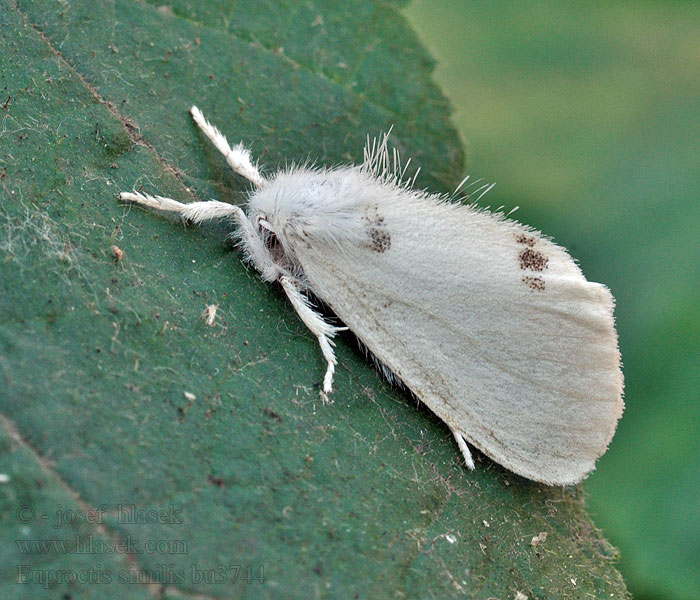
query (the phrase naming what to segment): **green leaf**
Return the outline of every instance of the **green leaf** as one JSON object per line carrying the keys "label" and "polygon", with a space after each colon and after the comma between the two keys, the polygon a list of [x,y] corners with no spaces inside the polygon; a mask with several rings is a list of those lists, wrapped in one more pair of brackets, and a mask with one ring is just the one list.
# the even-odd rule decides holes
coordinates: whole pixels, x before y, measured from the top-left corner
{"label": "green leaf", "polygon": [[[264,284],[225,241],[225,225],[185,229],[179,221],[116,203],[117,192],[139,187],[186,201],[210,197],[242,203],[246,186],[193,126],[186,109],[194,102],[232,140],[243,139],[268,168],[311,157],[324,165],[360,160],[364,138],[394,125],[394,143],[424,169],[418,184],[446,192],[462,178],[462,152],[444,98],[430,81],[431,62],[393,4],[366,1],[349,4],[177,2],[164,6],[131,0],[88,2],[5,0],[0,5],[0,70],[7,95],[0,132],[0,282],[1,467],[11,480],[0,485],[3,572],[0,585],[5,598],[36,597],[43,582],[55,593],[77,598],[120,598],[204,594],[212,598],[407,597],[509,597],[625,596],[624,585],[612,564],[615,554],[586,516],[580,488],[551,488],[525,481],[479,455],[477,471],[466,473],[446,427],[408,396],[384,383],[347,334],[338,342],[339,367],[333,405],[321,405],[317,392],[325,367],[316,343],[276,287]],[[74,545],[43,551],[13,541],[76,540],[132,544],[128,551],[81,553]],[[201,315],[211,303],[218,306],[215,324],[208,327]],[[33,584],[18,584],[18,565],[26,565]],[[73,580],[85,572],[94,576],[85,583]],[[547,540],[530,543],[542,531]]]}

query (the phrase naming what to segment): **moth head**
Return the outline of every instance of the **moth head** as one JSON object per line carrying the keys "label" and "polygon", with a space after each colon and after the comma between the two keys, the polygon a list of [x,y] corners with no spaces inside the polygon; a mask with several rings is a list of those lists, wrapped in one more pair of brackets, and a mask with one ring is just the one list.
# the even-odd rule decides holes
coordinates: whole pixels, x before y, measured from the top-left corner
{"label": "moth head", "polygon": [[281,172],[267,181],[265,185],[255,190],[248,199],[248,218],[254,224],[259,235],[266,242],[274,238],[288,254],[292,254],[295,242],[303,234],[302,230],[309,219],[316,211],[312,204],[316,197],[316,189],[319,177],[316,173],[306,170],[296,169]]}
{"label": "moth head", "polygon": [[290,218],[289,212],[284,208],[288,197],[284,189],[274,177],[262,187],[257,188],[249,197],[248,202],[247,216],[270,259],[279,269],[279,273],[290,275],[296,274],[300,268],[294,256],[293,243],[290,244],[288,223]]}
{"label": "moth head", "polygon": [[312,244],[329,244],[336,246],[340,241],[362,242],[367,236],[363,207],[374,198],[376,190],[368,188],[368,181],[362,172],[356,168],[342,167],[330,170],[301,167],[293,167],[279,172],[267,181],[265,185],[255,190],[248,200],[248,217],[256,226],[261,235],[273,233],[289,255],[293,256],[295,249]]}
{"label": "moth head", "polygon": [[288,261],[285,250],[273,225],[269,220],[267,215],[263,212],[252,213],[249,217],[255,228],[258,236],[262,242],[265,249],[273,261],[280,266],[287,265]]}

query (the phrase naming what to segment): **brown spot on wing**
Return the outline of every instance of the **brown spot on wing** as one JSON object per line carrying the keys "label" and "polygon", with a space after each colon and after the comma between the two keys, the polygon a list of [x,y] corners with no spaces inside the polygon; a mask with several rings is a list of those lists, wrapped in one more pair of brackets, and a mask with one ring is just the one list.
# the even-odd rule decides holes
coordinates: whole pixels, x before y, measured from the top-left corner
{"label": "brown spot on wing", "polygon": [[522,281],[529,287],[534,290],[539,291],[545,291],[545,283],[544,279],[538,276],[523,276]]}
{"label": "brown spot on wing", "polygon": [[530,247],[534,246],[536,242],[536,237],[530,236],[523,234],[519,234],[515,236],[516,242]]}
{"label": "brown spot on wing", "polygon": [[369,237],[368,247],[375,252],[382,253],[390,249],[391,245],[391,237],[385,223],[384,217],[380,216],[377,205],[366,207],[363,219],[368,228],[366,230]]}
{"label": "brown spot on wing", "polygon": [[376,252],[382,253],[391,248],[391,239],[388,231],[372,227],[368,231],[371,239],[370,248]]}
{"label": "brown spot on wing", "polygon": [[540,251],[527,247],[519,253],[520,268],[524,270],[542,271],[547,268],[549,259]]}

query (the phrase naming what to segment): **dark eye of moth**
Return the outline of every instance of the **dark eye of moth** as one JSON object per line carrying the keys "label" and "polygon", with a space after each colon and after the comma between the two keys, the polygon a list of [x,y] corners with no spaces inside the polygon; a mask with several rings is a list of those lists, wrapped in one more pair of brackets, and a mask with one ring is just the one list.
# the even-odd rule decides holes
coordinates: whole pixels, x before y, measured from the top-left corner
{"label": "dark eye of moth", "polygon": [[261,228],[261,231],[264,245],[275,262],[282,264],[281,263],[286,261],[285,253],[284,249],[275,233],[265,228]]}
{"label": "dark eye of moth", "polygon": [[279,246],[279,242],[277,237],[275,233],[265,229],[263,229],[263,239],[265,246],[270,252],[274,252]]}

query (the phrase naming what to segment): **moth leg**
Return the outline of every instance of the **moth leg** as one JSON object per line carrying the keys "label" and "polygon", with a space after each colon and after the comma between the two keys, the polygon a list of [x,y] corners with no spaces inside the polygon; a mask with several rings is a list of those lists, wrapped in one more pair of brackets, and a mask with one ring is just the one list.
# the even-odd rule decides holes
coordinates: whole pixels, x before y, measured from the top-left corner
{"label": "moth leg", "polygon": [[119,200],[133,202],[148,207],[166,211],[176,212],[182,215],[183,218],[190,220],[196,223],[200,223],[206,220],[222,218],[233,215],[237,216],[238,211],[243,212],[240,208],[234,205],[217,201],[182,203],[169,198],[138,193],[123,192],[119,194]]}
{"label": "moth leg", "polygon": [[457,443],[460,450],[465,461],[466,467],[470,470],[475,470],[475,465],[471,453],[464,437],[455,429],[448,425]]}
{"label": "moth leg", "polygon": [[271,282],[277,280],[280,274],[280,268],[274,263],[254,227],[240,207],[230,204],[217,201],[182,203],[169,198],[139,193],[122,192],[118,195],[120,200],[132,202],[152,208],[179,213],[184,218],[199,223],[208,220],[227,217],[233,217],[239,226],[237,235],[244,240],[244,247],[248,258],[259,271],[264,279]]}
{"label": "moth leg", "polygon": [[346,329],[336,327],[328,323],[316,312],[312,309],[307,298],[302,293],[296,284],[289,277],[283,276],[279,280],[286,294],[300,318],[308,328],[318,339],[320,347],[327,364],[327,369],[325,374],[321,396],[325,403],[329,401],[327,395],[331,393],[333,376],[337,361],[332,347],[333,343],[331,339],[338,331]]}
{"label": "moth leg", "polygon": [[228,164],[236,173],[244,177],[253,183],[257,187],[264,185],[266,181],[261,175],[256,166],[252,164],[249,151],[240,143],[233,147],[230,146],[225,136],[214,126],[210,124],[196,106],[192,106],[190,111],[195,122],[214,145],[225,157]]}

